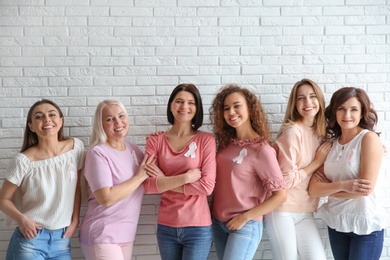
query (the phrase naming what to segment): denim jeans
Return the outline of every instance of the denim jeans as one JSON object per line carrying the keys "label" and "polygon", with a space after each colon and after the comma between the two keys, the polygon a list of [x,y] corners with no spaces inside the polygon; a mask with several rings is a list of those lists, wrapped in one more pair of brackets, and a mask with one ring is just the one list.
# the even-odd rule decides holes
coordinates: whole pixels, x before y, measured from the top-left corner
{"label": "denim jeans", "polygon": [[335,230],[328,227],[329,238],[333,255],[335,260],[379,260],[382,252],[384,237],[384,230],[375,231],[370,234],[366,235],[358,235],[352,232],[348,233],[339,232]]}
{"label": "denim jeans", "polygon": [[29,239],[25,238],[17,226],[10,240],[6,256],[6,260],[44,260],[48,259],[55,260],[71,260],[71,255],[70,240],[68,237],[64,238],[62,237],[66,229],[67,228],[63,228],[55,230],[51,230],[45,229],[37,230],[37,236],[33,238]]}
{"label": "denim jeans", "polygon": [[158,224],[157,231],[157,237],[161,258],[163,260],[207,260],[209,255],[212,242],[212,235],[211,226],[193,227],[188,227],[176,228]]}
{"label": "denim jeans", "polygon": [[226,222],[222,222],[216,219],[213,219],[213,231],[214,241],[218,259],[221,260],[252,260],[260,242],[262,234],[263,223],[258,221],[249,221],[239,230],[229,230],[226,226]]}

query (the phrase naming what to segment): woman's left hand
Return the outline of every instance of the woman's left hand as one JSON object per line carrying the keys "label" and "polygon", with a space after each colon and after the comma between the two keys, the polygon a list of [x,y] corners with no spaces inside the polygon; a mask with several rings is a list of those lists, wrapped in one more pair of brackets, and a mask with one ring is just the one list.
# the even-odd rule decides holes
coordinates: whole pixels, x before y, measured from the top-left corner
{"label": "woman's left hand", "polygon": [[229,230],[239,230],[250,220],[243,214],[239,214],[231,219],[226,225]]}
{"label": "woman's left hand", "polygon": [[72,221],[72,222],[66,229],[64,233],[63,238],[68,237],[70,239],[71,239],[76,230],[78,225],[78,221]]}

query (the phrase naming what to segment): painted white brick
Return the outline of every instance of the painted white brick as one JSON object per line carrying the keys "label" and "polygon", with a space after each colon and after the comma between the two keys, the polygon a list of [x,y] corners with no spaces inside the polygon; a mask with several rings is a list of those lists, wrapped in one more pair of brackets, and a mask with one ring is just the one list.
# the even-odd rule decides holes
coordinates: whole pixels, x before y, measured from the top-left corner
{"label": "painted white brick", "polygon": [[278,7],[256,7],[258,6],[250,7],[245,7],[245,5],[242,5],[244,6],[240,8],[240,15],[243,16],[257,16],[261,17],[266,16],[280,16],[281,14],[280,8]]}
{"label": "painted white brick", "polygon": [[38,87],[40,88],[34,87],[24,87],[22,90],[23,96],[28,97],[41,97],[60,96],[65,96],[67,95],[67,91],[64,87],[63,89],[47,87]]}
{"label": "painted white brick", "polygon": [[157,76],[159,77],[147,76],[149,77],[138,76],[136,79],[136,85],[145,86],[163,86],[170,85],[168,86],[177,85],[178,83],[178,77],[172,76]]}
{"label": "painted white brick", "polygon": [[302,24],[302,18],[298,17],[262,17],[261,20],[261,25],[264,26],[284,26],[288,25],[293,26],[297,26]]}
{"label": "painted white brick", "polygon": [[10,78],[4,78],[3,81],[3,86],[10,87],[22,87],[31,86],[29,87],[35,86],[37,87],[48,86],[48,80],[47,78],[19,77],[14,77]]}
{"label": "painted white brick", "polygon": [[150,17],[144,18],[145,17],[139,18],[137,17],[132,19],[133,21],[133,26],[139,27],[138,26],[144,27],[147,26],[158,26],[156,27],[163,26],[167,26],[171,27],[174,26],[174,18],[153,18],[155,17],[148,18]]}
{"label": "painted white brick", "polygon": [[260,66],[256,65],[258,66],[242,66],[242,73],[243,75],[250,74],[258,74],[262,75],[267,74],[278,74],[282,72],[282,66],[278,65],[272,66],[265,66],[267,65]]}
{"label": "painted white brick", "polygon": [[70,96],[108,96],[112,95],[111,90],[110,88],[104,87],[99,87],[93,86],[95,87],[77,87],[69,88],[69,92],[68,90]]}
{"label": "painted white brick", "polygon": [[223,36],[219,38],[219,42],[221,46],[256,46],[260,45],[260,37],[256,37],[234,36]]}
{"label": "painted white brick", "polygon": [[0,16],[14,16],[18,15],[18,7],[14,6],[0,6]]}
{"label": "painted white brick", "polygon": [[89,63],[89,58],[87,57],[72,57],[66,56],[68,57],[45,57],[45,64],[48,66],[57,66],[59,67],[64,66],[68,67],[69,66],[87,66]]}
{"label": "painted white brick", "polygon": [[22,76],[22,72],[21,68],[16,68],[10,67],[8,68],[0,67],[0,76],[3,77],[8,76],[12,76],[10,77],[14,76],[19,77],[17,76]]}
{"label": "painted white brick", "polygon": [[261,59],[261,57],[257,56],[226,56],[220,58],[220,64],[223,65],[243,65],[258,64]]}
{"label": "painted white brick", "polygon": [[112,50],[112,55],[115,56],[150,56],[154,54],[154,48],[150,47],[113,47]]}
{"label": "painted white brick", "polygon": [[218,19],[214,17],[177,17],[179,18],[175,18],[175,22],[176,26],[181,27],[185,27],[196,26],[200,27],[217,26],[218,22]]}
{"label": "painted white brick", "polygon": [[[175,0],[151,0],[147,1],[141,0],[135,0],[135,6],[150,6],[154,7],[159,6],[176,6],[177,1]],[[123,0],[127,2],[129,1]]]}
{"label": "painted white brick", "polygon": [[45,37],[44,40],[44,45],[47,46],[87,46],[88,44],[88,38],[86,37]]}
{"label": "painted white brick", "polygon": [[23,6],[19,8],[19,11],[20,15],[25,16],[59,16],[64,15],[64,7],[43,6],[38,6],[24,7]]}
{"label": "painted white brick", "polygon": [[197,48],[195,47],[156,47],[156,55],[159,56],[196,56],[197,54]]}
{"label": "painted white brick", "polygon": [[320,35],[322,36],[304,36],[303,39],[303,44],[306,45],[340,45],[344,43],[344,37],[342,36],[326,36]]}
{"label": "painted white brick", "polygon": [[345,24],[350,25],[368,25],[372,24],[373,25],[386,24],[386,17],[384,16],[349,16],[345,17]]}
{"label": "painted white brick", "polygon": [[25,28],[25,35],[28,36],[67,36],[68,34],[68,29],[65,27],[29,27]]}
{"label": "painted white brick", "polygon": [[179,46],[217,46],[219,42],[220,41],[220,42],[224,41],[220,38],[220,40],[217,37],[177,37],[176,40],[176,45]]}
{"label": "painted white brick", "polygon": [[43,46],[43,38],[41,37],[1,37],[0,40],[0,46]]}
{"label": "painted white brick", "polygon": [[42,67],[38,68],[25,68],[24,71],[23,75],[25,76],[32,77],[36,77],[55,76],[68,76],[69,74],[68,69],[63,67],[62,68],[54,67]]}
{"label": "painted white brick", "polygon": [[1,57],[8,56],[10,57],[15,56],[20,56],[21,54],[21,48],[19,47],[0,47],[0,55]]}
{"label": "painted white brick", "polygon": [[93,36],[97,37],[112,36],[113,34],[113,30],[115,30],[111,27],[95,27],[89,26],[87,27],[69,27],[69,35],[72,36],[80,37],[87,36],[91,37]]}
{"label": "painted white brick", "polygon": [[363,54],[359,55],[352,55],[346,56],[345,62],[348,63],[383,63],[386,61],[384,56],[383,55],[375,54]]}
{"label": "painted white brick", "polygon": [[365,8],[361,6],[340,6],[332,7],[334,6],[330,7],[324,7],[323,10],[323,14],[326,15],[343,15],[347,14],[347,16],[352,15],[364,15],[365,11]]}
{"label": "painted white brick", "polygon": [[215,76],[222,75],[235,75],[240,74],[241,68],[240,66],[202,66],[200,69],[200,75],[217,75]]}
{"label": "painted white brick", "polygon": [[301,45],[302,43],[302,37],[298,36],[276,36],[274,37],[262,37],[261,40],[261,45],[270,45],[275,46],[275,45],[279,46],[288,45]]}
{"label": "painted white brick", "polygon": [[114,75],[118,76],[135,75],[156,75],[157,68],[155,67],[115,67],[114,70]]}
{"label": "painted white brick", "polygon": [[106,56],[110,55],[111,51],[112,50],[108,47],[70,47],[68,48],[67,48],[69,57],[70,56]]}
{"label": "painted white brick", "polygon": [[241,55],[280,55],[281,53],[282,47],[278,46],[257,46],[253,47],[247,46],[242,46],[241,49]]}
{"label": "painted white brick", "polygon": [[42,18],[40,17],[29,17],[31,16],[21,17],[19,16],[15,17],[1,16],[0,19],[0,25],[5,26],[19,26],[27,24],[29,24],[33,26],[41,26],[42,24]]}
{"label": "painted white brick", "polygon": [[1,24],[0,29],[0,36],[22,36],[23,34],[23,27],[12,27],[2,26]]}
{"label": "painted white brick", "polygon": [[303,63],[306,64],[342,64],[344,61],[344,56],[342,55],[305,55],[303,58]]}
{"label": "painted white brick", "polygon": [[12,67],[17,66],[15,67],[27,66],[25,67],[32,66],[44,66],[44,59],[40,57],[36,57],[30,58],[32,57],[2,57],[4,58],[0,58],[0,66],[8,67]]}
{"label": "painted white brick", "polygon": [[227,16],[238,16],[239,12],[240,9],[237,7],[209,7],[205,8],[203,7],[199,7],[197,11],[197,15],[200,16],[222,17]]}
{"label": "painted white brick", "polygon": [[223,17],[219,18],[219,25],[226,26],[255,26],[260,25],[260,18],[256,17]]}
{"label": "painted white brick", "polygon": [[81,68],[76,67],[72,67],[71,69],[70,67],[70,76],[74,77],[75,76],[80,78],[81,80],[81,77],[96,76],[112,76],[113,74],[113,68],[109,67],[79,67]]}
{"label": "painted white brick", "polygon": [[84,6],[77,7],[69,6],[65,8],[65,12],[67,16],[107,16],[109,13],[109,7],[93,7],[89,6],[83,7]]}
{"label": "painted white brick", "polygon": [[313,16],[311,15],[317,16],[322,14],[322,7],[282,7],[281,10],[281,15],[284,16],[301,16],[299,17],[308,16]]}
{"label": "painted white brick", "polygon": [[155,36],[156,34],[157,29],[152,27],[153,28],[147,27],[119,27],[114,30],[114,35],[117,36]]}
{"label": "painted white brick", "polygon": [[224,46],[223,48],[219,47],[199,47],[199,55],[214,56],[219,56],[234,55],[238,55],[239,53],[240,48],[238,47],[228,47]]}
{"label": "painted white brick", "polygon": [[172,67],[164,66],[166,67],[161,67],[157,68],[157,75],[199,75],[199,67],[195,66],[178,66]]}
{"label": "painted white brick", "polygon": [[179,7],[175,8],[171,7],[167,7],[161,8],[162,7],[157,7],[155,8],[154,9],[154,15],[158,17],[162,16],[165,17],[185,17],[196,16],[196,8],[190,7],[192,8]]}
{"label": "painted white brick", "polygon": [[282,49],[282,53],[286,55],[295,55],[310,54],[308,55],[317,54],[323,54],[323,47],[321,46],[283,46]]}
{"label": "painted white brick", "polygon": [[90,77],[53,77],[49,78],[49,85],[52,86],[85,86],[92,85],[92,78]]}
{"label": "painted white brick", "polygon": [[23,47],[22,50],[22,55],[25,56],[41,56],[39,57],[46,56],[65,56],[66,54],[66,47]]}
{"label": "painted white brick", "polygon": [[[217,91],[225,84],[236,83],[253,90],[260,99],[267,112],[274,138],[280,127],[289,94],[294,83],[305,77],[313,79],[323,88],[327,102],[334,91],[343,86],[356,86],[367,90],[375,104],[380,120],[378,127],[382,133],[381,137],[386,145],[390,146],[390,112],[389,66],[390,62],[389,28],[390,0],[272,0],[194,0],[132,0],[0,0],[0,135],[0,185],[6,173],[7,165],[20,148],[26,115],[31,104],[45,96],[59,103],[66,116],[65,134],[79,137],[85,144],[89,144],[93,116],[97,103],[109,97],[122,101],[129,112],[130,130],[126,140],[134,142],[144,149],[146,135],[151,132],[169,128],[166,118],[166,103],[173,88],[180,83],[189,82],[198,86],[203,98],[205,117],[201,130],[211,132],[211,125],[208,110]],[[159,195],[145,195],[134,250],[133,260],[160,259],[155,235]],[[265,233],[254,259],[272,259],[268,238]],[[0,228],[0,258],[4,257],[12,229]],[[332,256],[325,223],[317,218],[316,222],[324,242],[329,260]],[[72,240],[72,259],[84,259],[76,236]],[[386,230],[382,260],[390,259],[389,230]],[[385,189],[387,209],[390,213],[390,183]],[[390,177],[390,160],[388,160],[385,176]],[[216,259],[215,249],[212,247],[209,260]],[[5,217],[0,213],[0,221]]]}
{"label": "painted white brick", "polygon": [[45,1],[46,5],[66,5],[64,6],[76,5],[80,6],[81,5],[83,6],[88,5],[89,1],[87,0],[47,0]]}
{"label": "painted white brick", "polygon": [[245,36],[251,35],[254,36],[269,36],[282,35],[283,33],[283,28],[279,27],[244,27],[246,28],[242,28],[242,30],[241,34]]}

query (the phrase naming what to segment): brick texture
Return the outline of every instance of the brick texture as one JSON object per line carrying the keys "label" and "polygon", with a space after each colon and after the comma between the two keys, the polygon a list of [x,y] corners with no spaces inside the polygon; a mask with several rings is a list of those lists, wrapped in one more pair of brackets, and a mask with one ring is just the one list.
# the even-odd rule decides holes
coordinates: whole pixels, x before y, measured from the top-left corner
{"label": "brick texture", "polygon": [[[319,83],[328,101],[334,91],[343,86],[355,86],[365,89],[372,99],[379,116],[378,129],[384,144],[390,148],[390,0],[295,0],[218,0],[111,0],[0,0],[0,184],[5,176],[8,163],[21,147],[26,114],[31,104],[42,98],[49,98],[58,103],[65,113],[65,134],[81,138],[87,147],[91,133],[93,112],[97,103],[108,97],[120,99],[128,109],[131,126],[128,140],[137,143],[143,150],[147,134],[168,128],[165,112],[170,91],[179,83],[190,82],[198,85],[204,100],[205,124],[201,129],[210,131],[208,110],[215,94],[223,84],[236,83],[249,88],[257,93],[267,110],[274,135],[278,131],[286,106],[289,93],[294,83],[305,76]],[[134,250],[133,260],[160,260],[155,233],[159,196],[145,195]],[[389,156],[384,160],[383,189],[386,195],[385,206],[390,215],[390,183]],[[0,225],[0,258],[4,258],[12,229]],[[272,259],[268,238],[265,233],[254,259]],[[317,222],[328,256],[332,260],[325,224],[318,218]],[[390,260],[390,229],[386,229],[382,260]],[[76,235],[72,240],[73,259],[83,259]],[[217,259],[213,248],[209,259]],[[0,212],[0,222],[5,218]]]}

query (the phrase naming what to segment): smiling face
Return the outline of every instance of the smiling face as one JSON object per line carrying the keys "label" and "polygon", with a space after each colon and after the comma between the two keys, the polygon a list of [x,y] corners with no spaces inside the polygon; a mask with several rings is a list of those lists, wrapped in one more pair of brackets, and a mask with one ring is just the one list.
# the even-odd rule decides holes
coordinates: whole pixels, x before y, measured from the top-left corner
{"label": "smiling face", "polygon": [[186,123],[191,122],[194,117],[196,113],[197,108],[196,105],[195,98],[192,93],[185,91],[181,91],[176,94],[171,104],[170,109],[174,118],[175,123]]}
{"label": "smiling face", "polygon": [[352,97],[345,102],[339,107],[337,109],[336,114],[336,118],[337,122],[342,130],[354,129],[358,126],[362,117],[362,108],[361,104],[356,97]]}
{"label": "smiling face", "polygon": [[318,99],[316,94],[313,89],[313,87],[309,85],[301,85],[297,91],[296,109],[303,119],[303,123],[306,125],[311,126],[314,124],[315,117],[317,114],[320,108]]}
{"label": "smiling face", "polygon": [[245,98],[242,94],[238,92],[234,92],[226,97],[224,101],[224,118],[227,124],[234,128],[247,127],[251,127],[250,122],[250,115],[247,103]]}
{"label": "smiling face", "polygon": [[64,120],[60,115],[59,111],[52,105],[47,103],[39,105],[34,108],[31,114],[31,123],[28,124],[31,131],[36,133],[38,137],[53,136],[57,136],[57,135],[63,124]]}
{"label": "smiling face", "polygon": [[118,141],[123,139],[127,135],[128,129],[128,118],[125,112],[120,106],[116,105],[108,105],[103,108],[102,113],[102,123],[104,131],[107,136],[107,141]]}

